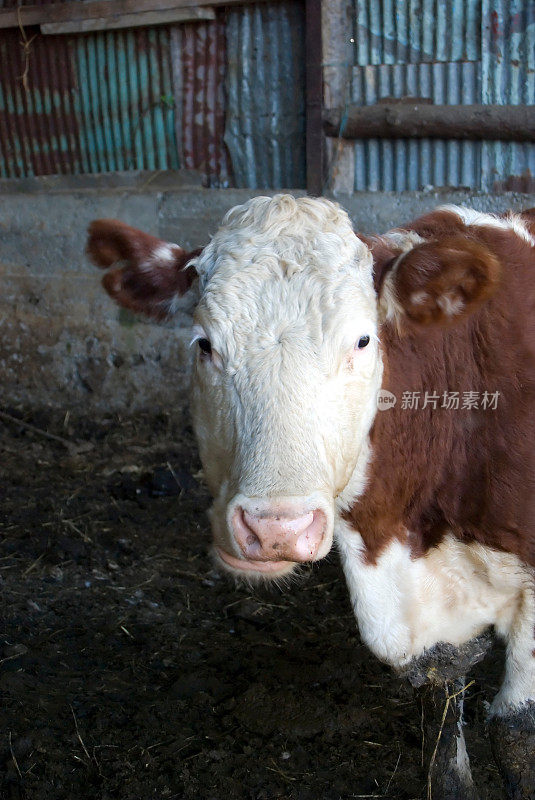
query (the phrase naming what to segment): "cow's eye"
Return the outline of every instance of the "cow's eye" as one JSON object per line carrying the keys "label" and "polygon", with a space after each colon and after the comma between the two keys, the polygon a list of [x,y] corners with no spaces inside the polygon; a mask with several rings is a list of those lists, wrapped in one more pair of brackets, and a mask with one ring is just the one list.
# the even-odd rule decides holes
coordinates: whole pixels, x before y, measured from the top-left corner
{"label": "cow's eye", "polygon": [[361,337],[360,338],[358,342],[358,349],[362,349],[366,347],[369,343],[370,341],[370,336],[366,335]]}
{"label": "cow's eye", "polygon": [[212,349],[211,342],[206,338],[201,338],[197,340],[201,351],[204,355],[210,356],[212,353]]}

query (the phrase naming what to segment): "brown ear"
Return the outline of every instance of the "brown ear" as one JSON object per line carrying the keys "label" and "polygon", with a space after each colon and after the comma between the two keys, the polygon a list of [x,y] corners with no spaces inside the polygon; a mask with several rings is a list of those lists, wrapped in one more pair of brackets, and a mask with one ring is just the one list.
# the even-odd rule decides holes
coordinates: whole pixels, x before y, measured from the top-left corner
{"label": "brown ear", "polygon": [[501,266],[497,257],[485,246],[465,236],[453,235],[436,242],[426,242],[416,246],[400,258],[392,267],[386,278],[383,289],[384,299],[391,308],[387,310],[387,316],[397,316],[401,313],[413,321],[422,324],[450,324],[472,313],[494,293],[500,280]]}
{"label": "brown ear", "polygon": [[87,254],[93,263],[105,269],[121,261],[121,266],[108,272],[102,279],[102,284],[110,296],[121,306],[162,320],[173,313],[176,299],[189,289],[196,277],[194,266],[187,266],[189,261],[201,253],[201,249],[188,252],[176,245],[164,241],[136,229],[120,221],[111,219],[102,219],[91,222],[88,232]]}

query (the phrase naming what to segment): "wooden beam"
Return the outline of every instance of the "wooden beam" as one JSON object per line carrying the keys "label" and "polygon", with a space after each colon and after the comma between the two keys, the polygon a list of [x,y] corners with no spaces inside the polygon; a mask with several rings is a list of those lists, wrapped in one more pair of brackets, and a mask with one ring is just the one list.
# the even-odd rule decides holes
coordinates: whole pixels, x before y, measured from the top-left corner
{"label": "wooden beam", "polygon": [[329,136],[347,139],[374,138],[430,138],[472,140],[495,140],[529,142],[535,141],[535,106],[466,105],[448,106],[404,101],[390,103],[380,103],[369,106],[354,106],[349,108],[341,130],[341,114],[339,110],[325,111],[324,116],[324,131]]}
{"label": "wooden beam", "polygon": [[49,34],[86,33],[96,31],[157,25],[181,22],[191,22],[201,20],[215,20],[215,9],[208,7],[185,7],[187,8],[164,9],[156,11],[149,11],[127,14],[115,14],[104,17],[85,19],[74,19],[69,21],[46,23],[40,25],[41,33]]}
{"label": "wooden beam", "polygon": [[268,2],[268,0],[81,0],[80,2],[70,3],[66,2],[41,5],[29,5],[0,10],[0,29],[19,27],[19,23],[25,27],[78,20],[105,18],[122,14],[135,14],[144,12],[183,8],[218,7],[249,5]]}
{"label": "wooden beam", "polygon": [[322,194],[324,177],[323,173],[324,165],[323,153],[324,149],[324,136],[322,122],[323,90],[322,59],[322,21],[321,10],[322,0],[306,0],[305,7],[306,82],[306,186],[308,194],[318,196]]}
{"label": "wooden beam", "polygon": [[[355,13],[352,0],[325,0],[322,4],[323,70],[323,108],[343,108],[351,96],[351,73],[353,68],[354,56],[352,41]],[[328,138],[325,143],[326,178],[325,189],[337,194],[352,194],[354,189],[355,173],[355,148],[353,143],[349,140]]]}

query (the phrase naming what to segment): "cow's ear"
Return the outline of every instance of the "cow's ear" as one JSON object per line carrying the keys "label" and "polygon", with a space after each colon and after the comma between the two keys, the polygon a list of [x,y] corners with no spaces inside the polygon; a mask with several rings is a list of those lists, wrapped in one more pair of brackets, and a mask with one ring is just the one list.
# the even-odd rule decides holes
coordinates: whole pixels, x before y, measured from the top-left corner
{"label": "cow's ear", "polygon": [[394,248],[391,243],[384,238],[379,236],[370,236],[358,233],[357,236],[368,248],[372,254],[373,262],[373,279],[376,292],[380,294],[382,285],[389,268],[402,250]]}
{"label": "cow's ear", "polygon": [[380,305],[387,318],[393,318],[400,326],[404,317],[423,325],[431,324],[448,325],[465,317],[477,310],[495,291],[500,281],[501,267],[499,260],[486,246],[461,235],[455,235],[437,241],[419,244],[397,258],[392,264],[386,275],[381,288]]}
{"label": "cow's ear", "polygon": [[157,319],[162,319],[174,313],[177,299],[188,290],[197,276],[195,269],[189,262],[201,253],[201,249],[188,252],[177,245],[166,242],[136,229],[120,221],[111,219],[102,219],[91,222],[88,232],[87,253],[92,262],[102,268],[107,268],[117,263],[117,267],[107,272],[102,281],[105,290],[121,306]]}

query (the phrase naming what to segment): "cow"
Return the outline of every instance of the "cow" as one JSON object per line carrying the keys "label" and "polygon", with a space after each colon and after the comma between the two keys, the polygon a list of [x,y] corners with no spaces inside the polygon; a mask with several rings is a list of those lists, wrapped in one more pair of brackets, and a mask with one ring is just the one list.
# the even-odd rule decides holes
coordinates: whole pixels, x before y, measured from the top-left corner
{"label": "cow", "polygon": [[196,349],[192,387],[192,414],[206,480],[214,501],[210,511],[214,557],[219,567],[239,579],[270,581],[285,578],[301,564],[322,559],[336,542],[361,637],[374,654],[422,688],[426,713],[429,793],[435,798],[476,798],[462,730],[463,675],[486,654],[489,627],[506,643],[505,676],[488,714],[491,744],[509,799],[522,800],[535,796],[535,211],[494,215],[448,205],[382,235],[355,235],[347,213],[330,200],[282,194],[255,198],[230,210],[208,245],[192,253],[111,219],[91,223],[87,251],[94,264],[109,269],[102,282],[119,305],[161,320],[173,314],[185,292],[199,280],[192,341]]}

